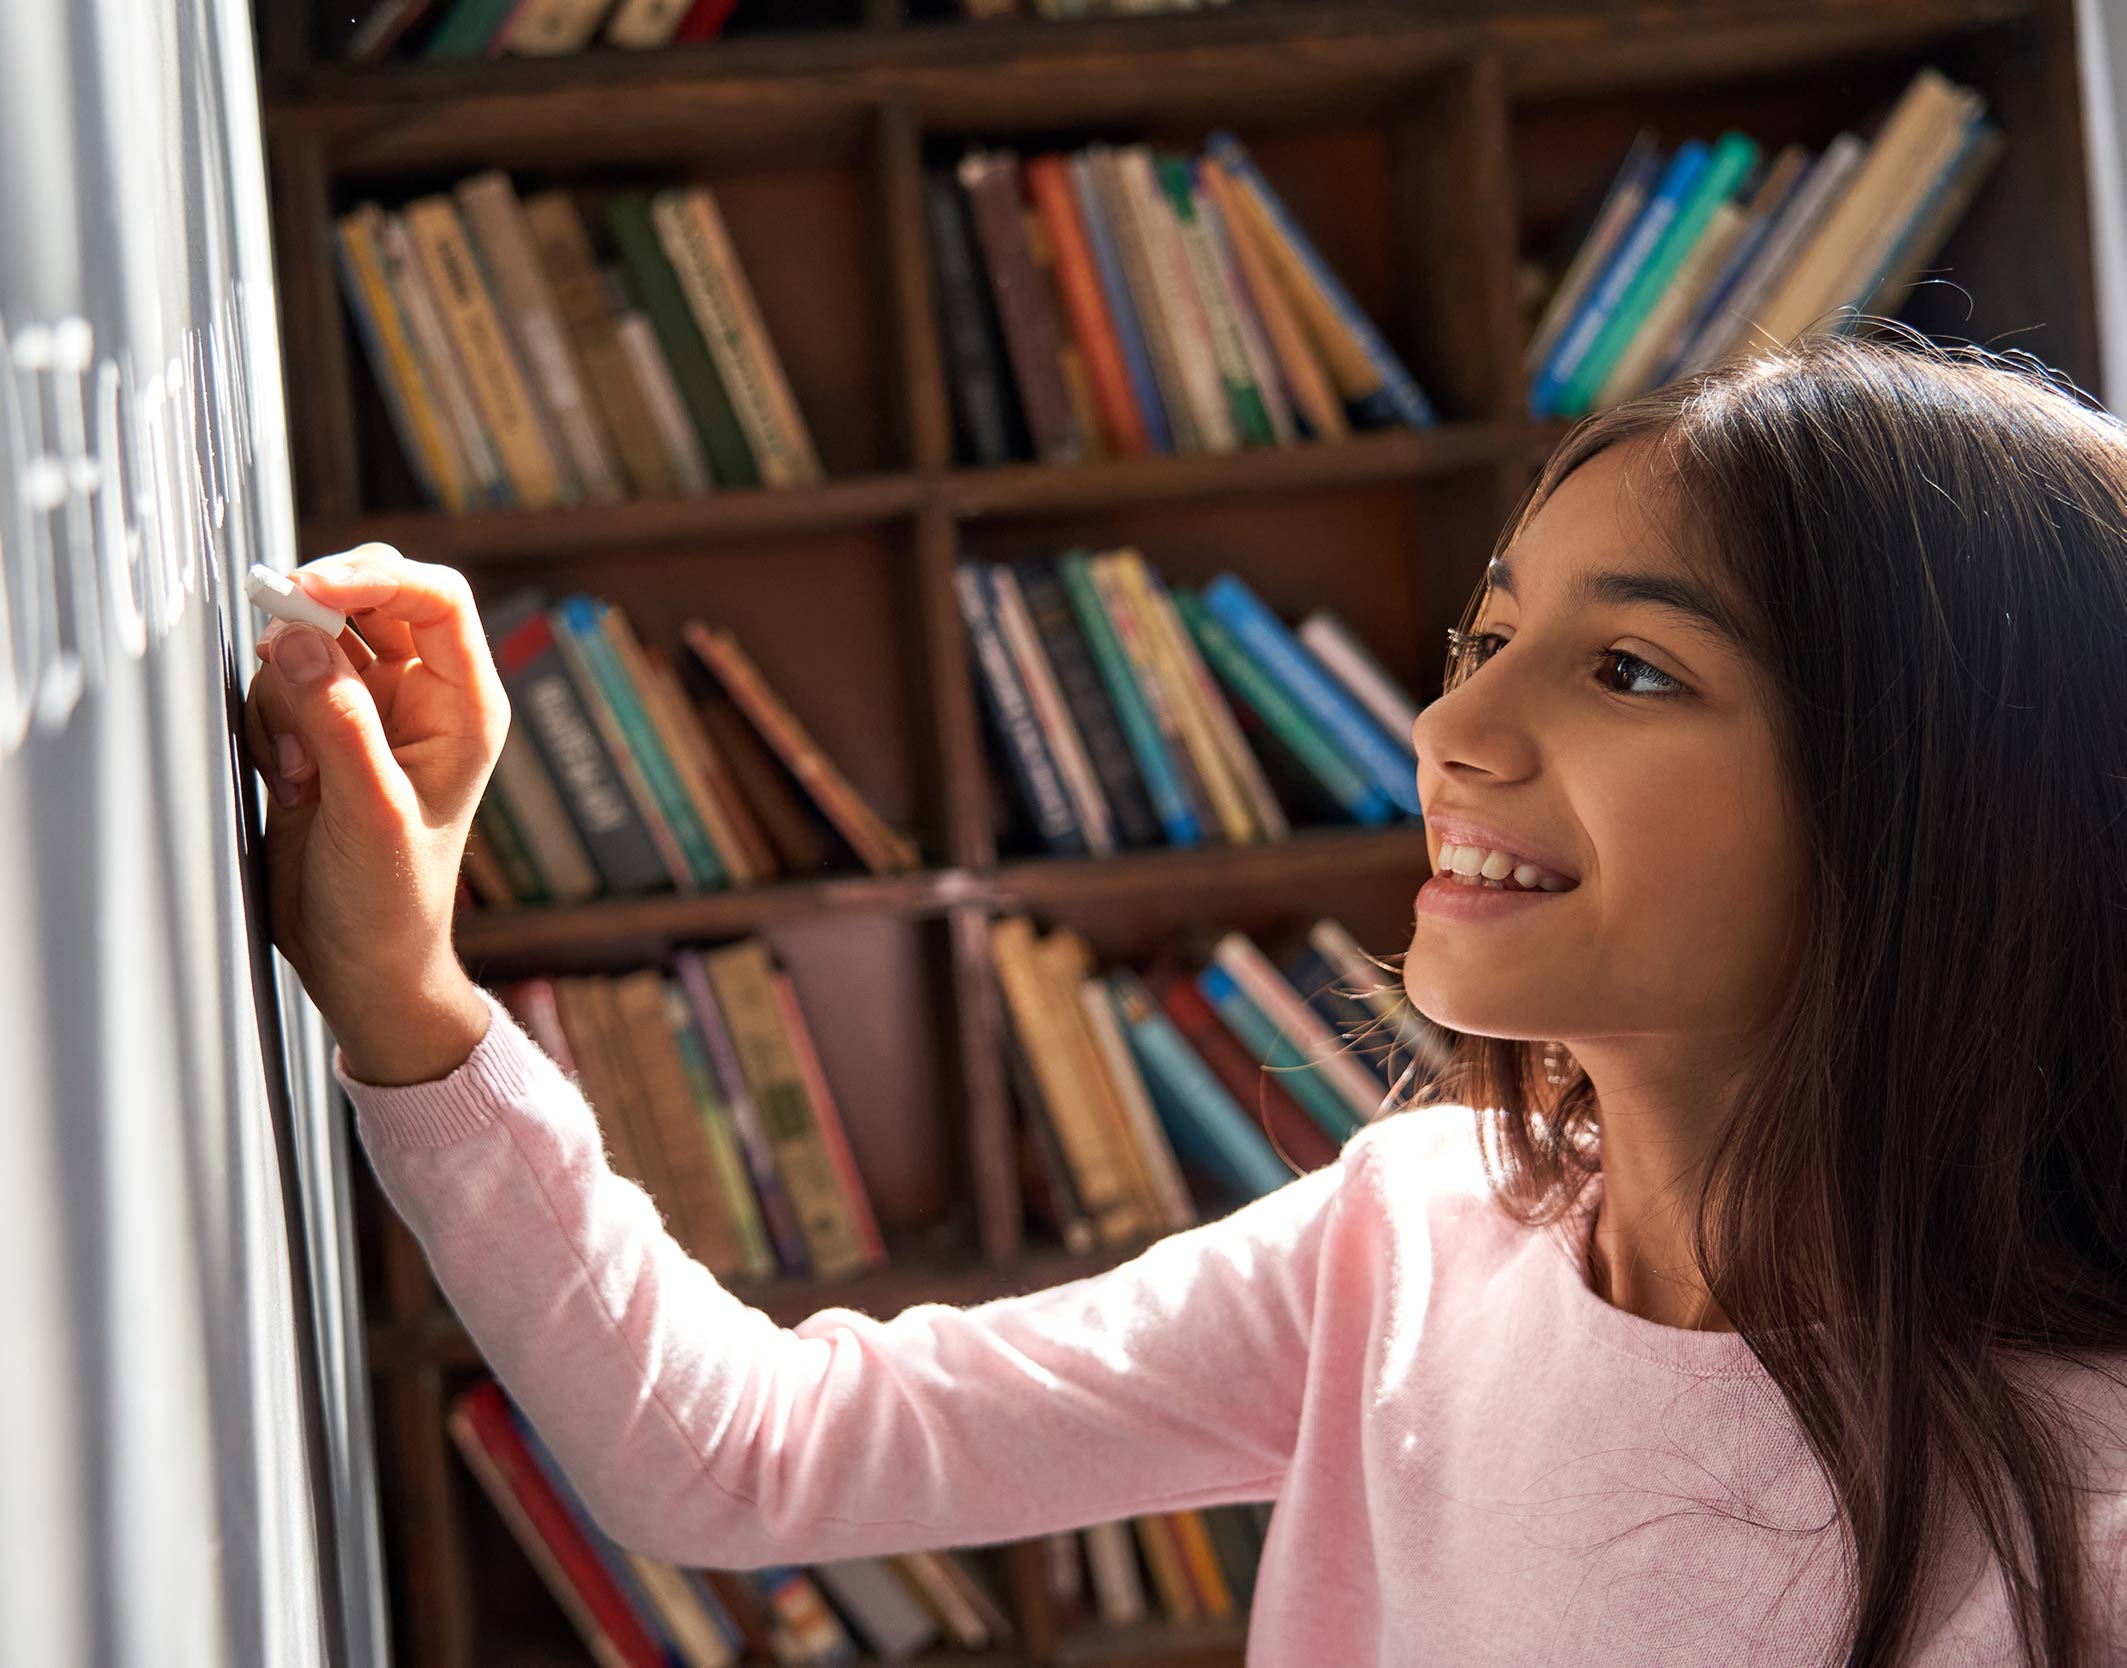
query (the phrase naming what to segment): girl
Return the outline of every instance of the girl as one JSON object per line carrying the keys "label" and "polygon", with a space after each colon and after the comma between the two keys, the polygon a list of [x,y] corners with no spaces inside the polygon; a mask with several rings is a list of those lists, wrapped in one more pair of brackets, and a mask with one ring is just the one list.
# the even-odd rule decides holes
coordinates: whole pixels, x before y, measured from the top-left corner
{"label": "girl", "polygon": [[1757,357],[1587,419],[1560,446],[1509,527],[1414,736],[1434,874],[1420,888],[1404,983],[1420,1011],[1467,1036],[1462,1061],[1425,1107],[1378,1119],[1324,1169],[1101,1275],[965,1311],[922,1305],[888,1321],[835,1309],[783,1330],[726,1292],[666,1236],[650,1200],[611,1172],[579,1092],[458,969],[449,906],[466,826],[507,717],[463,581],[418,563],[310,567],[305,588],[367,621],[385,658],[361,676],[316,632],[277,630],[250,702],[253,754],[277,797],[268,835],[280,941],[331,1022],[369,1158],[478,1345],[616,1540],[683,1564],[744,1567],[1014,1538],[1157,1510],[1276,1497],[1248,1635],[1251,1664],[2102,1664],[2127,1648],[2119,1365],[2127,1314],[2127,432],[2027,368],[1987,356],[1827,338]]}

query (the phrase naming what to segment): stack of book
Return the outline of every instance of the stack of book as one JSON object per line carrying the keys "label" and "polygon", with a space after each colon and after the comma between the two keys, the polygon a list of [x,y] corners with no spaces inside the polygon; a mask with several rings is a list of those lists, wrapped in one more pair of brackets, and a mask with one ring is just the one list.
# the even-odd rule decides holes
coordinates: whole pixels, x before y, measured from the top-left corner
{"label": "stack of book", "polygon": [[[481,1380],[454,1398],[448,1429],[473,1475],[597,1660],[624,1668],[733,1668],[740,1662],[773,1662],[785,1668],[842,1668],[860,1661],[860,1653],[895,1662],[938,1652],[994,1650],[1011,1642],[1015,1630],[998,1597],[997,1572],[980,1549],[943,1549],[738,1572],[684,1568],[618,1547],[598,1526],[538,1433],[493,1380]],[[1046,1583],[1053,1611],[1065,1625],[1091,1618],[1118,1626],[1144,1622],[1154,1611],[1179,1624],[1246,1615],[1272,1507],[1264,1503],[1158,1513],[1044,1537]]]}
{"label": "stack of book", "polygon": [[1201,157],[1165,154],[1139,143],[1021,159],[1009,150],[975,150],[926,178],[926,206],[955,410],[967,456],[987,466],[1024,456],[1050,462],[1234,449],[1345,437],[1353,426],[1432,425],[1433,407],[1234,136],[1218,133]]}
{"label": "stack of book", "polygon": [[1223,574],[1201,592],[1167,585],[1136,550],[1068,552],[1054,563],[960,564],[956,588],[993,740],[1039,848],[1055,855],[1103,855],[1143,845],[1245,844],[1287,838],[1292,825],[1273,781],[1307,814],[1375,827],[1419,813],[1412,734],[1417,705],[1333,613],[1318,609],[1293,632],[1237,576]]}
{"label": "stack of book", "polygon": [[945,1550],[860,1558],[807,1567],[775,1566],[740,1572],[687,1569],[619,1547],[601,1530],[530,1423],[492,1380],[481,1380],[455,1398],[446,1422],[468,1467],[597,1661],[611,1668],[734,1668],[741,1662],[773,1662],[787,1668],[842,1668],[861,1659],[904,1660],[930,1650],[986,1650],[1008,1643],[1015,1632],[979,1553]]}
{"label": "stack of book", "polygon": [[537,508],[732,487],[809,485],[821,480],[821,464],[709,188],[625,192],[608,202],[604,218],[618,262],[603,265],[586,220],[568,193],[550,189],[521,202],[507,175],[490,170],[391,212],[367,202],[337,220],[336,250],[343,289],[409,465],[431,504],[456,513],[486,507]]}
{"label": "stack of book", "polygon": [[1542,317],[1525,353],[1533,416],[1572,418],[1710,366],[1754,342],[1783,343],[1842,308],[1870,314],[1899,304],[1957,225],[2000,151],[2003,140],[1978,94],[1929,68],[1915,77],[1870,143],[1842,132],[1818,153],[1793,143],[1768,156],[1749,136],[1731,130],[1712,145],[1689,139],[1665,157],[1647,132],[1636,139]]}
{"label": "stack of book", "polygon": [[728,24],[739,0],[374,0],[339,44],[339,56],[351,62],[376,62],[396,52],[439,62],[508,55],[550,57],[576,54],[599,45],[636,51],[715,40]]}
{"label": "stack of book", "polygon": [[763,940],[747,939],[718,948],[680,953],[669,971],[653,968],[622,975],[527,980],[500,988],[496,995],[555,1062],[576,1077],[597,1113],[615,1171],[644,1186],[689,1254],[727,1281],[803,1275],[826,1281],[884,1264],[886,1249],[792,982]]}
{"label": "stack of book", "polygon": [[1009,1019],[1008,1069],[1021,1110],[1021,1169],[1035,1210],[1077,1254],[1185,1228],[1200,1220],[1199,1198],[1228,1206],[1261,1196],[1326,1162],[1396,1094],[1444,1067],[1449,1039],[1411,1008],[1402,991],[1334,919],[1323,918],[1275,961],[1244,932],[1225,933],[1193,974],[1171,959],[1143,974],[1123,967],[1101,975],[1086,940],[1068,927],[1040,935],[1025,917],[1004,916],[990,925],[991,955]]}
{"label": "stack of book", "polygon": [[489,613],[494,657],[513,709],[513,721],[469,838],[464,875],[471,900],[494,907],[539,903],[574,904],[603,893],[633,893],[671,885],[684,893],[742,886],[855,861],[877,874],[918,867],[921,853],[871,807],[771,688],[731,632],[689,619],[681,628],[696,674],[690,684],[675,657],[641,643],[621,609],[578,594],[548,608],[537,592],[520,592]]}

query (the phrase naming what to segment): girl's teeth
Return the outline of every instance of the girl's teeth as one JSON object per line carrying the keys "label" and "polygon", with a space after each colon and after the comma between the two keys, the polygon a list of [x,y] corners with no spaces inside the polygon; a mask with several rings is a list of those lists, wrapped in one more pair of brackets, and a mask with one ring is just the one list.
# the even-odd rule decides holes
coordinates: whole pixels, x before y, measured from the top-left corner
{"label": "girl's teeth", "polygon": [[1502,880],[1516,868],[1509,854],[1495,850],[1484,856],[1479,871],[1486,879],[1496,881]]}
{"label": "girl's teeth", "polygon": [[1523,864],[1513,869],[1514,880],[1525,889],[1534,889],[1538,887],[1543,872],[1533,865]]}
{"label": "girl's teeth", "polygon": [[1444,851],[1443,855],[1449,868],[1456,874],[1470,876],[1479,874],[1485,855],[1481,848],[1473,846],[1453,847],[1451,856]]}

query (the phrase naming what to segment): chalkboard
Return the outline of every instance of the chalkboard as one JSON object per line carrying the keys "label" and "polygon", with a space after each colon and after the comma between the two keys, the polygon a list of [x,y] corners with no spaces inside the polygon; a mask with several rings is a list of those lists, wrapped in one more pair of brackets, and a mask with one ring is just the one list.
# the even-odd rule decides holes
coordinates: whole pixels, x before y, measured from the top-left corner
{"label": "chalkboard", "polygon": [[346,1138],[317,1017],[266,943],[257,873],[260,798],[239,763],[235,725],[254,632],[237,583],[251,562],[293,565],[294,533],[251,25],[243,0],[0,0],[0,1664],[379,1664],[385,1662],[370,1437],[346,1199]]}

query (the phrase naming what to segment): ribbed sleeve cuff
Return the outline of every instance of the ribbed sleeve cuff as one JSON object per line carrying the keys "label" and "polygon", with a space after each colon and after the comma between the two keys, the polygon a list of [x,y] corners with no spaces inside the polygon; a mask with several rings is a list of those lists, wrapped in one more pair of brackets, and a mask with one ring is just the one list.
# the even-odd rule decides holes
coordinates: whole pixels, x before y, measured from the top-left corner
{"label": "ribbed sleeve cuff", "polygon": [[392,1087],[365,1084],[349,1075],[339,1049],[334,1050],[333,1071],[355,1106],[364,1141],[396,1146],[442,1146],[487,1128],[507,1105],[524,1103],[533,1093],[536,1072],[556,1070],[489,991],[480,993],[490,1012],[489,1028],[470,1056],[451,1074],[431,1082]]}

